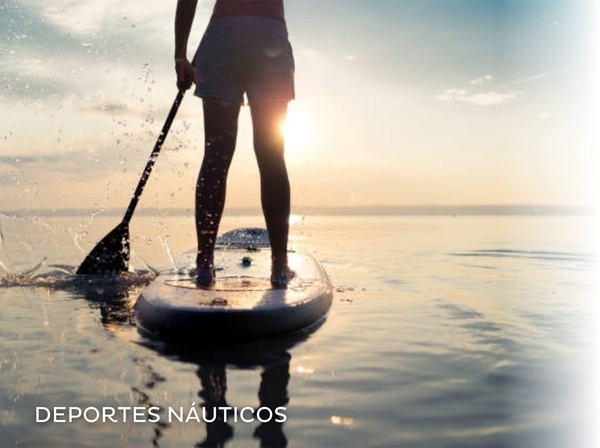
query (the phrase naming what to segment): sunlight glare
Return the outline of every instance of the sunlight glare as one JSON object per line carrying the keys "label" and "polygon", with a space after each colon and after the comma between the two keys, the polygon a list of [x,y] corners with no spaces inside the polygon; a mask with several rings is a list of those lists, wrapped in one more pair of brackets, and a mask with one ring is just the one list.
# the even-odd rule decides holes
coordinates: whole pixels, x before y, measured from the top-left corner
{"label": "sunlight glare", "polygon": [[281,128],[284,135],[286,147],[289,149],[306,147],[310,142],[312,135],[312,128],[308,113],[302,108],[293,103],[289,108],[286,120],[282,123]]}

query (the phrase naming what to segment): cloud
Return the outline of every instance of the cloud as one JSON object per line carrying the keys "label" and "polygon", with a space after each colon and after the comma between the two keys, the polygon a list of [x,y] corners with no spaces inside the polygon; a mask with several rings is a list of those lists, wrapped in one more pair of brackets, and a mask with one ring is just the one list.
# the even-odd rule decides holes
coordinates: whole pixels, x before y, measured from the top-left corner
{"label": "cloud", "polygon": [[581,64],[568,66],[558,69],[544,72],[540,73],[520,79],[511,83],[512,85],[524,84],[536,81],[547,77],[581,68],[583,67],[582,63]]}
{"label": "cloud", "polygon": [[481,106],[492,106],[505,104],[519,99],[521,92],[517,91],[511,91],[501,92],[491,91],[479,93],[470,93],[464,89],[448,89],[436,97],[439,99],[448,102],[463,102]]}
{"label": "cloud", "polygon": [[[121,151],[117,146],[104,143],[101,147],[74,152],[55,154],[15,156],[0,156],[0,169],[14,173],[17,180],[24,177],[40,179],[51,179],[60,178],[81,181],[97,178],[117,172],[125,173],[126,167],[123,162],[126,153],[132,160],[132,164],[142,163],[146,154],[130,154],[125,150]],[[16,182],[9,176],[0,176],[0,185],[8,185]]]}
{"label": "cloud", "polygon": [[9,98],[20,100],[24,99],[35,100],[42,98],[57,98],[62,97],[69,92],[73,92],[73,86],[69,80],[56,74],[51,74],[40,71],[19,70],[18,67],[6,68],[0,61],[0,74],[3,84],[0,90],[0,97]]}
{"label": "cloud", "polygon": [[24,156],[0,156],[0,165],[5,165],[3,164],[14,166],[22,166],[27,164],[36,163],[44,160],[40,157]]}
{"label": "cloud", "polygon": [[120,102],[105,102],[93,105],[85,109],[88,111],[108,114],[110,115],[124,113],[130,109],[128,105]]}
{"label": "cloud", "polygon": [[171,30],[172,23],[165,18],[174,16],[175,4],[170,4],[166,2],[150,2],[142,0],[132,0],[124,2],[120,0],[105,0],[101,2],[94,0],[71,0],[39,2],[38,0],[21,0],[22,3],[32,10],[37,11],[43,19],[66,31],[77,34],[89,34],[107,28],[113,28],[117,26],[124,28],[135,28],[139,26],[148,26]]}
{"label": "cloud", "polygon": [[[17,7],[2,10],[2,26],[0,30],[0,120],[5,126],[12,126],[11,131],[41,135],[43,129],[58,128],[66,122],[81,123],[78,132],[84,127],[87,133],[94,126],[104,132],[106,123],[85,122],[85,112],[99,113],[109,117],[115,115],[135,117],[147,122],[147,116],[162,113],[162,104],[167,104],[172,97],[175,82],[171,64],[172,30],[175,4],[134,0],[127,2],[112,0],[101,2],[86,0],[51,0],[44,2],[33,0],[20,0]],[[52,114],[55,118],[51,123],[47,119],[41,127],[28,118],[32,105],[42,114]]]}
{"label": "cloud", "polygon": [[[451,88],[447,89],[442,93],[437,95],[437,99],[446,102],[459,102],[472,104],[478,106],[496,106],[505,104],[516,101],[522,96],[522,92],[515,90],[510,90],[503,86],[493,86],[493,77],[490,73],[483,76],[472,80],[468,83],[475,87],[469,88]],[[489,89],[490,86],[495,88],[492,90],[483,90],[485,86]]]}
{"label": "cloud", "polygon": [[481,93],[469,95],[467,98],[467,102],[478,105],[484,106],[488,106],[499,105],[515,101],[521,96],[521,92],[517,91],[499,92],[490,91],[492,92]]}
{"label": "cloud", "polygon": [[491,82],[493,78],[492,75],[487,74],[487,75],[482,76],[484,77],[477,78],[471,81],[470,84],[473,85],[479,86],[487,84]]}
{"label": "cloud", "polygon": [[458,98],[464,98],[467,94],[467,90],[464,89],[452,88],[450,89],[445,90],[443,94],[438,95],[438,99],[445,101],[449,101],[454,100]]}
{"label": "cloud", "polygon": [[[169,60],[172,48],[173,20],[175,5],[162,2],[153,2],[109,0],[101,2],[86,0],[69,0],[40,2],[36,0],[21,0],[19,7],[3,10],[3,25],[0,30],[0,61],[6,70],[7,65],[20,66],[20,70],[43,75],[45,71],[69,73],[77,63],[77,68],[86,67],[91,63],[129,65],[145,62],[159,54],[165,61]],[[30,62],[37,58],[38,62],[35,67],[24,67],[22,60],[27,58]]]}

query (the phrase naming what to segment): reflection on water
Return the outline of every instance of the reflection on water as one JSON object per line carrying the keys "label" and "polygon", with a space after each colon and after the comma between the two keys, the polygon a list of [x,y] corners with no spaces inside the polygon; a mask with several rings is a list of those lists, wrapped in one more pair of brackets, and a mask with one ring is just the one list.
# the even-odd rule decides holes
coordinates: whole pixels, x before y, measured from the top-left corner
{"label": "reflection on water", "polygon": [[[597,289],[596,268],[588,236],[598,228],[583,217],[309,217],[292,227],[292,242],[314,254],[325,266],[336,292],[330,315],[321,329],[292,340],[281,340],[235,348],[203,349],[179,346],[141,336],[132,322],[132,308],[141,290],[157,274],[147,266],[170,266],[170,259],[161,244],[154,244],[155,220],[147,217],[132,223],[133,273],[116,279],[78,282],[71,273],[86,253],[75,246],[70,228],[81,229],[75,216],[64,224],[2,220],[0,257],[0,294],[1,446],[43,447],[252,446],[389,446],[406,448],[458,446],[462,447],[585,448],[587,425],[592,416],[592,340]],[[36,406],[159,407],[161,420],[153,423],[88,424],[80,421],[69,424],[35,423]],[[169,409],[189,411],[193,404],[196,411],[219,405],[236,407],[286,406],[287,419],[284,424],[217,420],[207,423],[168,421]],[[171,253],[183,253],[193,240],[193,220],[174,217],[169,223]],[[255,226],[256,221],[237,219],[224,223],[224,229]],[[115,222],[97,219],[95,231],[100,238]]]}
{"label": "reflection on water", "polygon": [[[261,447],[284,447],[288,444],[283,428],[284,420],[281,416],[289,401],[288,392],[289,373],[291,356],[284,346],[275,341],[270,347],[254,348],[251,353],[244,348],[239,352],[180,352],[177,348],[171,347],[166,351],[163,347],[157,350],[161,355],[197,365],[196,374],[199,380],[200,389],[196,395],[203,401],[197,404],[201,409],[196,412],[205,423],[205,438],[194,445],[200,447],[222,447],[235,435],[233,424],[239,421],[250,422],[255,426],[253,437],[259,440]],[[227,368],[233,365],[240,369],[239,362],[251,373],[256,372],[257,368],[261,368],[260,383],[257,393],[259,404],[255,410],[248,407],[239,408],[229,403],[227,397]],[[169,425],[158,424],[154,430],[153,446],[160,446],[163,433],[169,429]],[[189,411],[183,413],[180,408],[181,416],[189,415]],[[262,409],[269,408],[271,413]]]}
{"label": "reflection on water", "polygon": [[[199,348],[193,344],[185,344],[145,337],[136,342],[167,359],[197,366],[196,372],[200,388],[196,395],[203,401],[198,403],[199,409],[193,416],[200,415],[205,425],[205,437],[193,446],[200,447],[222,447],[236,435],[231,421],[256,422],[253,437],[259,440],[261,447],[285,447],[289,444],[282,428],[286,419],[285,410],[289,401],[288,390],[291,356],[289,350],[306,340],[323,324],[323,319],[313,325],[295,333],[272,339],[232,346],[210,347],[210,341]],[[99,307],[102,323],[107,330],[112,331],[122,325],[135,325],[133,306],[137,291],[127,283],[109,283],[106,277],[90,277],[85,287],[78,285],[79,291],[92,307]],[[239,409],[229,404],[227,398],[227,368],[242,369],[252,373],[260,369],[260,383],[257,391],[258,407],[253,409],[247,407]],[[140,404],[148,408],[155,405],[147,392],[168,379],[154,371],[151,365],[144,365],[146,378],[142,385],[132,387],[132,391],[136,393]],[[162,420],[154,423],[152,446],[159,447],[165,431],[169,431],[170,425]],[[161,409],[163,415],[167,410]],[[180,417],[184,415],[180,410]]]}
{"label": "reflection on water", "polygon": [[537,260],[562,261],[566,261],[570,262],[575,261],[579,261],[583,263],[591,263],[594,259],[592,253],[575,253],[561,252],[539,251],[510,250],[508,249],[480,249],[468,252],[451,254],[454,255],[464,257],[490,257],[519,258]]}

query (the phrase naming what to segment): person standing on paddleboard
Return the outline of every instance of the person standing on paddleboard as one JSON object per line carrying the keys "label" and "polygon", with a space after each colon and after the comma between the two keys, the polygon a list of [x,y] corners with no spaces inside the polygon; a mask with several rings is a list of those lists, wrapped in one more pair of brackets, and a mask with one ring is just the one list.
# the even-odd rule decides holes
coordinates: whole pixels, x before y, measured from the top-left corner
{"label": "person standing on paddleboard", "polygon": [[198,243],[197,266],[197,284],[210,287],[215,281],[213,253],[225,201],[227,175],[236,145],[239,112],[246,93],[252,117],[254,149],[260,172],[261,202],[271,245],[272,261],[271,282],[277,287],[283,287],[294,274],[288,266],[287,253],[290,207],[290,186],[284,156],[284,141],[281,126],[286,117],[288,102],[294,99],[294,60],[285,22],[283,0],[216,0],[212,16],[192,63],[187,57],[187,45],[198,0],[178,0],[175,18],[175,64],[178,88],[187,90],[195,83],[195,95],[203,99],[205,151],[196,187],[196,226]]}

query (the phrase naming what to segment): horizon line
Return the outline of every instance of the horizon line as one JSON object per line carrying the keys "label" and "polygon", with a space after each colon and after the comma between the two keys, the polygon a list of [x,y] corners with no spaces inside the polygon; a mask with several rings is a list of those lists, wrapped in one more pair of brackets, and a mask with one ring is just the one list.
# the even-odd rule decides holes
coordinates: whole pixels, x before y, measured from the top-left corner
{"label": "horizon line", "polygon": [[[388,216],[456,216],[460,215],[473,216],[479,215],[483,216],[504,215],[516,216],[547,215],[592,215],[598,210],[593,207],[587,206],[560,205],[518,204],[447,205],[423,204],[421,205],[369,205],[347,206],[308,206],[302,205],[292,206],[292,215],[318,215],[349,216],[354,215],[375,216],[379,215]],[[24,209],[0,210],[0,215],[15,217],[19,217],[35,215],[44,216],[77,216],[93,214],[108,216],[118,216],[124,214],[124,209],[115,208],[105,209],[77,208],[49,208],[47,209]],[[159,208],[154,207],[137,210],[136,214],[142,216],[166,215],[177,216],[193,215],[194,209],[190,207],[183,208],[177,207],[171,207]],[[226,207],[223,215],[244,216],[263,215],[260,207]]]}

